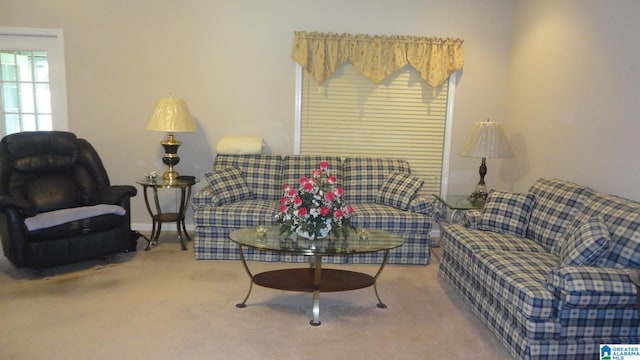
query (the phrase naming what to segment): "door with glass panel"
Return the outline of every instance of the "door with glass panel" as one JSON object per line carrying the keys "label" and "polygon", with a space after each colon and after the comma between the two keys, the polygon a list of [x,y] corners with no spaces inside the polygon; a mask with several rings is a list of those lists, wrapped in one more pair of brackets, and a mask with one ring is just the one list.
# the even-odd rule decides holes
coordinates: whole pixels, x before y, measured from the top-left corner
{"label": "door with glass panel", "polygon": [[29,131],[67,130],[66,90],[64,75],[64,64],[61,37],[61,32],[53,30],[33,30],[30,34],[28,29],[22,29],[0,28],[0,105],[1,119],[0,124],[1,136],[18,132]]}

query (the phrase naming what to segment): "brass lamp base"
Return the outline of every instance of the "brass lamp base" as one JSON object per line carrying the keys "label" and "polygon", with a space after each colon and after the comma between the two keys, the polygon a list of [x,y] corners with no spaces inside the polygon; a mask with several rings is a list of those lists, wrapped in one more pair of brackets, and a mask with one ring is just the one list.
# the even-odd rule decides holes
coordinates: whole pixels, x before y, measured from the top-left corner
{"label": "brass lamp base", "polygon": [[179,177],[179,173],[178,172],[174,170],[172,166],[170,166],[163,174],[163,179],[170,182],[175,180]]}
{"label": "brass lamp base", "polygon": [[182,143],[179,141],[175,140],[173,133],[169,133],[167,140],[160,142],[165,151],[165,153],[162,159],[163,163],[168,166],[167,172],[166,170],[163,175],[163,179],[167,181],[172,181],[178,179],[179,173],[173,167],[180,162],[180,158],[177,153],[179,147]]}

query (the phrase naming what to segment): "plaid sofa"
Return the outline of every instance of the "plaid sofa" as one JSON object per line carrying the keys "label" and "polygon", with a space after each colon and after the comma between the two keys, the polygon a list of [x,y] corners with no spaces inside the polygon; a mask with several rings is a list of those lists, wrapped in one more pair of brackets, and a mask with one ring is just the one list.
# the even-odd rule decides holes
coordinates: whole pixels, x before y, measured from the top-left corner
{"label": "plaid sofa", "polygon": [[[491,193],[483,210],[465,212],[463,225],[449,225],[442,230],[444,248],[439,273],[466,301],[474,312],[518,359],[599,359],[599,344],[639,344],[640,340],[636,289],[627,274],[640,268],[640,203],[614,196],[597,193],[589,188],[558,179],[543,178],[537,181],[526,194],[497,194],[493,202]],[[511,221],[523,214],[512,215],[512,208],[526,208],[524,198],[529,199],[528,221]]]}
{"label": "plaid sofa", "polygon": [[[432,225],[432,207],[428,200],[421,196],[407,197],[408,209],[401,209],[380,202],[378,196],[383,187],[395,198],[406,197],[404,184],[396,184],[388,188],[388,178],[393,174],[412,174],[408,161],[397,159],[365,158],[342,158],[331,156],[289,155],[262,154],[258,155],[218,155],[215,160],[212,173],[204,175],[208,180],[217,176],[216,188],[206,186],[195,194],[192,200],[195,227],[194,250],[196,259],[239,259],[238,245],[228,239],[230,231],[260,225],[274,225],[283,184],[297,184],[300,177],[310,175],[322,160],[329,162],[331,174],[337,178],[338,184],[344,188],[344,201],[355,209],[350,223],[356,227],[363,226],[372,229],[382,229],[400,234],[406,240],[405,245],[390,251],[388,263],[401,264],[428,264],[430,259],[430,233]],[[309,257],[249,249],[245,254],[246,259],[264,261],[307,262]],[[384,253],[373,253],[344,256],[329,256],[323,261],[337,263],[381,263]],[[235,170],[246,183],[250,196],[233,182]],[[219,187],[219,182],[226,183]],[[224,173],[230,174],[226,179]]]}

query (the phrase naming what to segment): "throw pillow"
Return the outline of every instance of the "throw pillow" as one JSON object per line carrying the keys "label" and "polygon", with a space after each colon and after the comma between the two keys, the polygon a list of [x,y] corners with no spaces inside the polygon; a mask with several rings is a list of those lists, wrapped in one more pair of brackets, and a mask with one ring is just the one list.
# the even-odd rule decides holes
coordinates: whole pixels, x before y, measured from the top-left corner
{"label": "throw pillow", "polygon": [[560,258],[563,265],[576,266],[589,266],[596,265],[608,249],[610,240],[610,235],[604,221],[601,217],[596,216],[579,222],[573,227],[568,230],[565,244],[560,253]]}
{"label": "throw pillow", "polygon": [[499,191],[492,191],[488,196],[481,214],[477,223],[477,228],[481,230],[485,230],[514,235],[520,237],[525,237],[531,211],[535,202],[535,198],[533,194],[515,193],[511,193]]}
{"label": "throw pillow", "polygon": [[214,173],[206,173],[205,178],[209,183],[214,193],[213,201],[215,206],[218,206],[241,200],[251,199],[255,199],[255,195],[252,193],[237,167],[227,167],[220,169],[216,169]]}
{"label": "throw pillow", "polygon": [[420,178],[414,177],[406,173],[394,172],[389,175],[386,179],[385,182],[378,191],[375,198],[376,203],[387,205],[403,210],[407,210],[411,201],[415,196],[417,192],[422,186],[424,181]]}

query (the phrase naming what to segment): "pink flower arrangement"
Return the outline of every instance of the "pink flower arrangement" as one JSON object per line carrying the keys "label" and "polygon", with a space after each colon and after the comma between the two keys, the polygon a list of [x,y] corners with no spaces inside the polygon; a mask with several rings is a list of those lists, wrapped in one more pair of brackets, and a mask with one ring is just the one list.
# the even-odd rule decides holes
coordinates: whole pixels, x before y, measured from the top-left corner
{"label": "pink flower arrangement", "polygon": [[279,212],[276,216],[277,222],[281,224],[280,233],[289,235],[294,232],[302,236],[312,239],[324,238],[331,233],[338,239],[348,237],[351,216],[354,209],[348,205],[344,205],[342,201],[343,189],[337,186],[337,179],[329,173],[329,164],[325,161],[321,161],[318,169],[314,169],[310,178],[302,176],[296,189],[285,183],[282,187],[283,195],[280,201]]}

